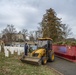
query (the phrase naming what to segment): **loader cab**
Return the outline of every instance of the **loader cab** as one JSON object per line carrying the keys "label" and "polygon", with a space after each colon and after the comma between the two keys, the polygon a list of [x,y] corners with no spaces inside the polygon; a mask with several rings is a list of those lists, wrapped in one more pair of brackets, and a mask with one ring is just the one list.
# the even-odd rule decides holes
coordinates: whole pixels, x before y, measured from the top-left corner
{"label": "loader cab", "polygon": [[39,38],[38,41],[38,48],[45,48],[47,50],[52,50],[52,39],[50,38]]}

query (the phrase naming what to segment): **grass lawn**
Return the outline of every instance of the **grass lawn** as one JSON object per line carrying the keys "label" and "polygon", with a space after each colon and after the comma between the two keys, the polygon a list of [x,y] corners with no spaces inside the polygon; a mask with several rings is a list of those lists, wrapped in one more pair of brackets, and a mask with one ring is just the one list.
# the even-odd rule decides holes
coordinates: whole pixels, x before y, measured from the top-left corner
{"label": "grass lawn", "polygon": [[14,55],[13,55],[9,57],[5,57],[4,54],[5,53],[0,53],[0,75],[60,75],[54,72],[54,71],[50,69],[45,65],[37,66],[24,63],[23,63],[19,60],[20,56]]}

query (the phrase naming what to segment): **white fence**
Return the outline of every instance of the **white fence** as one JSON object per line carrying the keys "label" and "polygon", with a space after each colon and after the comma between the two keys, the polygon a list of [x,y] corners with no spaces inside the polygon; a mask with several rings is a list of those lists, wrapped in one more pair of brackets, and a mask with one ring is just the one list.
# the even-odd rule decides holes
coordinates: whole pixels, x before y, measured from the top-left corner
{"label": "white fence", "polygon": [[[18,55],[19,55],[24,52],[24,47],[11,47],[11,46],[4,46],[4,53],[5,53],[5,57],[9,57],[9,53],[14,54],[14,52],[17,52]],[[1,49],[1,48],[0,48]],[[1,50],[0,50],[1,51]]]}

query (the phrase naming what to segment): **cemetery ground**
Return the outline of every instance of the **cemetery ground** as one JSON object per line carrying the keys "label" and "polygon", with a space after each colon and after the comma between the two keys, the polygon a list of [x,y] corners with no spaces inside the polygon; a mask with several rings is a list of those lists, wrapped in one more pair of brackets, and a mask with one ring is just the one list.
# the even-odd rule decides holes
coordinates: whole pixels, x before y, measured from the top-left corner
{"label": "cemetery ground", "polygon": [[4,53],[2,52],[0,52],[0,75],[60,75],[58,73],[53,70],[49,68],[45,65],[38,66],[34,65],[26,64],[27,63],[22,63],[20,60],[21,54],[19,57],[16,52],[14,55],[9,54],[11,55],[9,57],[5,57]]}

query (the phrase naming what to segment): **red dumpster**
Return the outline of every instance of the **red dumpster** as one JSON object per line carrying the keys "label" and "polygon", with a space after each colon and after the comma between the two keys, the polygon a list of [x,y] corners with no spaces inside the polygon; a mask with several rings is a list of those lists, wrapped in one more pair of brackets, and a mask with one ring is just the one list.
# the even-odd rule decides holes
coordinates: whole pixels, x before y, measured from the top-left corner
{"label": "red dumpster", "polygon": [[53,45],[53,49],[56,55],[57,55],[63,58],[67,59],[71,61],[76,62],[76,46],[72,46],[62,45]]}

